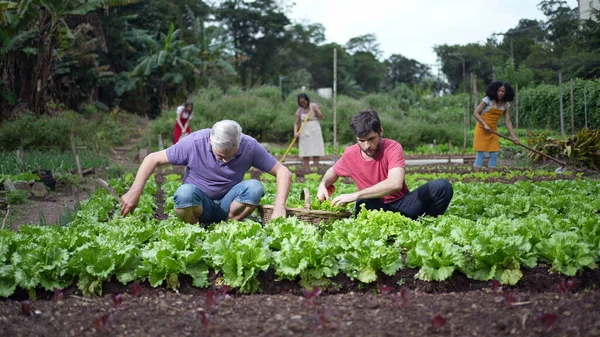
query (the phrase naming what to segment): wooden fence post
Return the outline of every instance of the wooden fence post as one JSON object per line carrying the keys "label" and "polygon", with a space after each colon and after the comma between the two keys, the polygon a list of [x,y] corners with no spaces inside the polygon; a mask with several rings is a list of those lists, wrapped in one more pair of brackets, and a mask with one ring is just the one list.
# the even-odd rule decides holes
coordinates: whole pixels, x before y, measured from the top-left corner
{"label": "wooden fence post", "polygon": [[157,135],[158,141],[158,146],[159,150],[164,150],[163,140],[162,139],[162,135],[160,134]]}
{"label": "wooden fence post", "polygon": [[571,123],[571,133],[573,134],[575,133],[574,118],[574,86],[573,79],[571,79],[570,82],[570,103]]}
{"label": "wooden fence post", "polygon": [[81,166],[80,161],[76,148],[74,140],[74,134],[72,131],[70,134],[70,140],[72,151],[74,155],[76,162],[78,173],[81,176],[79,177],[83,177],[83,174]]}

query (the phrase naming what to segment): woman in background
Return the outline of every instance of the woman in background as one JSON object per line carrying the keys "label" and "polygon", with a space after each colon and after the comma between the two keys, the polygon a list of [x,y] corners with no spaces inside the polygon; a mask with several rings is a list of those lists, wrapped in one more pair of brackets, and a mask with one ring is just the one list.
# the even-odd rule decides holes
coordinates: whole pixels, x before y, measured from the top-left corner
{"label": "woman in background", "polygon": [[488,172],[494,172],[496,167],[497,156],[500,149],[499,137],[489,130],[497,131],[497,124],[501,116],[504,116],[504,123],[510,134],[514,143],[518,145],[519,141],[513,129],[509,114],[510,104],[516,95],[511,87],[507,82],[493,81],[488,87],[486,91],[486,95],[476,109],[474,115],[477,122],[475,127],[474,140],[474,149],[477,153],[476,159],[474,165],[474,171],[478,173],[483,165],[485,155],[489,153]]}
{"label": "woman in background", "polygon": [[310,172],[310,157],[312,157],[314,166],[318,169],[319,161],[319,157],[324,156],[324,144],[319,120],[323,120],[323,115],[316,103],[310,103],[309,97],[303,93],[298,95],[297,102],[299,107],[296,112],[296,118],[294,126],[294,133],[295,137],[299,137],[299,155],[303,160],[303,168],[305,172]]}
{"label": "woman in background", "polygon": [[176,115],[177,113],[174,129],[174,136],[173,143],[175,144],[182,138],[190,134],[191,133],[191,129],[189,125],[191,118],[192,120],[193,108],[193,103],[190,101],[186,101],[184,105],[177,108]]}

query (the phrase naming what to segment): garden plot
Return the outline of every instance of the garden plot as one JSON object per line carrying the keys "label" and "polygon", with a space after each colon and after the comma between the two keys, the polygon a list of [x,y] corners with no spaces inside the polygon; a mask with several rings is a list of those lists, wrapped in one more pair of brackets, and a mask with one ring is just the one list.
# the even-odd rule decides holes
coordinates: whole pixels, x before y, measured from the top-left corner
{"label": "garden plot", "polygon": [[[175,176],[163,176],[148,183],[138,208],[132,217],[117,216],[115,199],[100,189],[83,205],[70,225],[62,227],[22,226],[20,233],[1,231],[3,265],[0,274],[3,295],[10,298],[1,303],[2,335],[94,334],[98,331],[127,335],[315,335],[351,335],[424,334],[496,336],[511,333],[522,336],[553,335],[585,336],[599,332],[599,276],[595,264],[599,259],[599,186],[597,180],[579,179],[534,182],[527,178],[513,184],[462,182],[454,179],[455,197],[446,216],[413,221],[391,213],[365,212],[357,217],[318,227],[293,219],[280,219],[264,225],[250,221],[219,224],[205,228],[184,224],[173,217],[170,198],[180,180]],[[316,178],[306,174],[295,189],[305,186],[316,191]],[[120,194],[131,182],[132,176],[111,183]],[[430,177],[410,174],[409,187],[414,188]],[[293,190],[288,207],[300,201]],[[338,184],[337,194],[354,186]],[[266,191],[274,188],[273,182],[265,181]],[[167,220],[156,220],[159,213]]]}

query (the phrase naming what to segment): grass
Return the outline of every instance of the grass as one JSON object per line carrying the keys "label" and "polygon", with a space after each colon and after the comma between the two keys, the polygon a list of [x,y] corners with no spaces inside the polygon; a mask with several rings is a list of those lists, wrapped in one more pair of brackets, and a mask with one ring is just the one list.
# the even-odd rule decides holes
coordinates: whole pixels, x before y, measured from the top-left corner
{"label": "grass", "polygon": [[[63,152],[54,150],[44,151],[35,150],[26,152],[26,171],[30,172],[39,169],[48,169],[53,171],[53,173],[70,173],[77,170],[76,160],[72,152]],[[21,172],[21,161],[18,157],[16,152],[0,152],[0,174],[16,174]],[[78,154],[80,158],[80,162],[83,169],[87,168],[107,166],[109,162],[107,158],[103,156],[99,156],[96,152],[87,150],[79,150]]]}

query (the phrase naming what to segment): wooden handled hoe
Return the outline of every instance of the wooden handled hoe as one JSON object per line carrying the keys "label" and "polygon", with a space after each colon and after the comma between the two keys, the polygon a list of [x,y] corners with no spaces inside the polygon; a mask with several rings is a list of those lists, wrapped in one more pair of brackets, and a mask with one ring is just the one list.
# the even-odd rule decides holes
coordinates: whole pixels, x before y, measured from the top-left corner
{"label": "wooden handled hoe", "polygon": [[[519,142],[517,145],[518,145],[525,148],[530,151],[540,155],[549,159],[561,165],[561,167],[557,168],[556,172],[560,173],[565,171],[566,169],[567,163],[558,159],[548,155],[542,152],[530,147]],[[513,141],[512,138],[508,137],[493,130],[488,130],[491,132],[496,135],[500,137],[508,140]]]}

